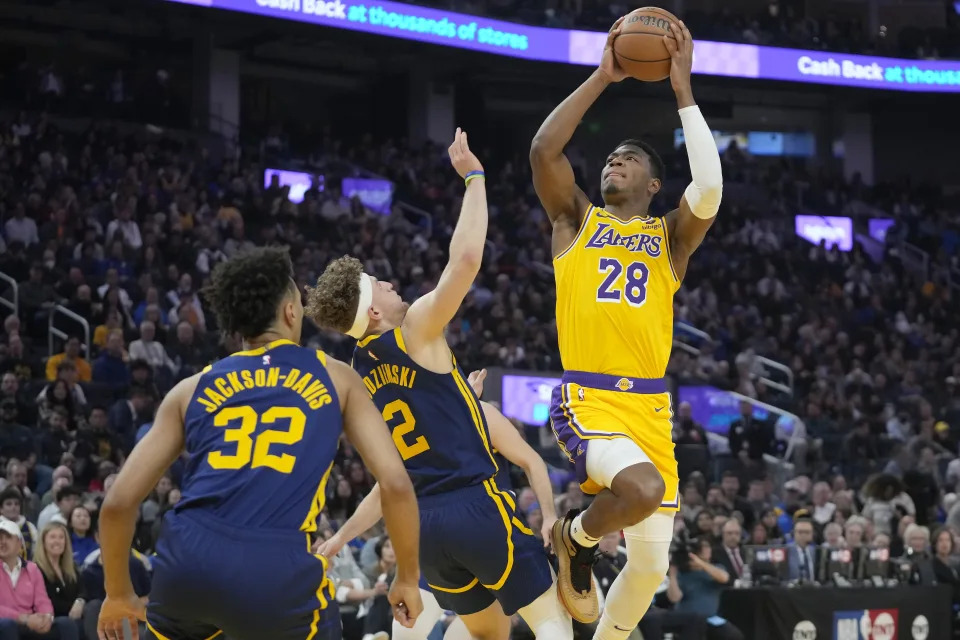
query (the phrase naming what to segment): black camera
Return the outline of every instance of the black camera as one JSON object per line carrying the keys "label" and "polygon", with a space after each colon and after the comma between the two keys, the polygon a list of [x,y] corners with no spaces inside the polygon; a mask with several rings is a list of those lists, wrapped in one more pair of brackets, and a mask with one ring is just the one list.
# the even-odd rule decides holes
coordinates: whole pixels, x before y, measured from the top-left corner
{"label": "black camera", "polygon": [[690,571],[690,560],[689,555],[699,553],[700,549],[699,541],[695,538],[691,538],[686,531],[681,531],[672,539],[670,550],[670,563],[678,568],[679,572],[686,572]]}

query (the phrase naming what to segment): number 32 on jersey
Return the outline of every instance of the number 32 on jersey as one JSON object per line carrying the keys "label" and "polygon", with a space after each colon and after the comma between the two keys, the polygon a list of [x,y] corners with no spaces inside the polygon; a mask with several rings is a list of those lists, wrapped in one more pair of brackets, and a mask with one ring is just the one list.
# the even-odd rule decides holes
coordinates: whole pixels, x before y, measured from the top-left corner
{"label": "number 32 on jersey", "polygon": [[599,272],[605,276],[597,291],[596,301],[607,303],[619,303],[625,300],[630,306],[639,307],[646,303],[647,283],[649,276],[649,268],[643,261],[635,261],[626,266],[619,260],[613,258],[605,257],[599,260]]}

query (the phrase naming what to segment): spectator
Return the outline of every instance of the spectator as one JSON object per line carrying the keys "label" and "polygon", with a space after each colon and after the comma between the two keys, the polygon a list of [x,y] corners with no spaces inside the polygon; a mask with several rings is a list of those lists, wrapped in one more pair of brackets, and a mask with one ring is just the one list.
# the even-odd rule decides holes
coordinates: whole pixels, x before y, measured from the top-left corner
{"label": "spectator", "polygon": [[12,246],[13,243],[20,243],[26,247],[39,243],[38,229],[35,221],[31,218],[26,216],[26,210],[23,202],[18,202],[14,208],[14,214],[5,224],[5,234],[7,242]]}
{"label": "spectator", "polygon": [[31,410],[31,403],[21,388],[19,379],[13,372],[5,372],[0,379],[0,407],[4,400],[10,400],[14,402],[16,406],[17,413],[26,423],[31,424],[36,421],[36,411]]}
{"label": "spectator", "polygon": [[[22,497],[21,508],[22,514],[29,520],[35,520],[39,510],[39,498],[28,488],[29,470],[27,464],[14,458],[8,460],[6,470],[7,474],[4,483],[3,489],[12,487],[17,489]],[[35,456],[31,453],[26,460],[30,460]]]}
{"label": "spectator", "polygon": [[55,380],[45,386],[38,395],[36,399],[38,403],[42,403],[46,398],[48,392],[54,384],[61,381],[66,383],[74,408],[79,411],[87,404],[86,394],[81,386],[78,382],[79,378],[77,370],[73,362],[65,361],[58,364]]}
{"label": "spectator", "polygon": [[201,370],[209,361],[208,351],[202,345],[195,343],[195,333],[194,328],[189,322],[184,321],[177,323],[176,339],[168,350],[169,355],[177,366],[178,374],[180,378],[195,374]]}
{"label": "spectator", "polygon": [[[77,446],[74,452],[78,458],[82,460],[81,471],[78,484],[89,484],[102,461],[107,460],[119,465],[124,459],[123,449],[124,442],[109,425],[107,411],[102,407],[93,407],[89,413],[87,427],[79,430],[77,436]],[[117,403],[126,403],[130,401],[122,400]],[[134,421],[128,423],[132,429]]]}
{"label": "spectator", "polygon": [[749,462],[756,463],[762,460],[764,454],[772,454],[776,453],[775,433],[772,425],[765,421],[756,419],[753,410],[753,406],[750,402],[743,400],[740,404],[740,417],[732,422],[729,429],[729,441],[731,453],[745,463]]}
{"label": "spectator", "polygon": [[[61,379],[49,384],[42,395],[42,399],[38,397],[39,403],[39,418],[41,425],[49,426],[53,418],[52,414],[57,412],[66,418],[66,427],[74,431],[83,417],[81,407],[75,406],[74,398],[70,392],[67,382]],[[59,454],[54,461],[59,460]]]}
{"label": "spectator", "polygon": [[794,540],[788,551],[788,580],[804,583],[810,583],[816,580],[815,570],[818,565],[818,551],[813,544],[814,528],[812,521],[806,518],[796,520],[794,524],[793,536]]}
{"label": "spectator", "polygon": [[122,331],[114,328],[108,335],[105,348],[94,364],[93,371],[93,380],[98,383],[106,385],[116,389],[122,389],[130,384],[130,374],[127,364],[128,357],[124,349],[124,343]]}
{"label": "spectator", "polygon": [[819,482],[814,485],[812,493],[813,512],[812,517],[816,525],[822,527],[833,520],[833,517],[836,510],[836,505],[830,501],[832,496],[832,491],[829,484],[825,482]]}
{"label": "spectator", "polygon": [[[135,386],[130,389],[129,398],[117,400],[111,407],[108,416],[108,420],[111,433],[117,436],[124,451],[129,451],[132,447],[136,435],[136,431],[143,422],[153,402],[151,395],[142,386]],[[115,460],[118,464],[120,460]]]}
{"label": "spectator", "polygon": [[79,582],[68,531],[65,525],[59,522],[51,522],[41,530],[40,541],[35,554],[35,562],[43,575],[47,594],[52,604],[55,618],[67,618],[73,621],[79,634],[84,601],[79,598]]}
{"label": "spectator", "polygon": [[846,548],[847,544],[843,537],[843,527],[839,524],[835,522],[828,522],[823,528],[823,547],[829,549],[837,549]]}
{"label": "spectator", "polygon": [[[68,481],[55,489],[55,501],[43,509],[38,518],[37,525],[42,530],[50,522],[59,522],[65,525],[69,523],[70,516],[74,508],[80,504],[82,493]],[[72,482],[72,472],[66,467],[60,466],[54,472],[55,479],[54,483],[63,482],[57,478],[68,478]]]}
{"label": "spectator", "polygon": [[21,337],[17,334],[8,336],[6,356],[0,360],[0,373],[11,372],[15,374],[22,382],[29,382],[37,377],[40,370],[39,361],[31,355],[25,353],[23,341]]}
{"label": "spectator", "polygon": [[378,558],[376,569],[378,573],[376,579],[371,581],[374,585],[373,589],[374,593],[372,601],[368,602],[369,610],[364,620],[363,627],[363,640],[378,640],[389,637],[393,617],[392,608],[387,598],[387,592],[393,580],[396,568],[396,557],[389,537],[382,536],[375,547]]}
{"label": "spectator", "polygon": [[46,364],[46,374],[47,380],[52,381],[58,377],[58,367],[63,362],[72,362],[76,369],[78,377],[81,382],[90,382],[92,379],[92,370],[90,364],[85,360],[81,354],[81,344],[79,338],[72,336],[68,337],[64,345],[64,351],[54,355],[49,358]]}
{"label": "spectator", "polygon": [[5,567],[0,579],[0,640],[15,640],[21,637],[27,637],[39,640],[78,640],[77,628],[68,619],[56,619],[53,613],[53,607],[46,593],[43,576],[37,565],[22,558],[20,530],[9,520],[0,520],[0,561]]}
{"label": "spectator", "polygon": [[934,545],[933,569],[937,584],[948,585],[952,588],[952,597],[954,605],[960,604],[960,572],[957,565],[956,545],[953,534],[948,528],[941,528],[934,533]]}
{"label": "spectator", "polygon": [[152,322],[145,321],[140,324],[140,338],[131,342],[129,351],[130,359],[136,361],[144,361],[152,367],[155,372],[162,367],[168,368],[172,372],[176,372],[176,366],[167,353],[163,345],[155,340],[156,328]]}
{"label": "spectator", "polygon": [[[712,562],[712,544],[707,540],[696,540],[691,544],[697,549],[697,553],[688,553],[689,565],[682,568],[671,562],[668,574],[669,583],[667,591],[667,595],[677,612],[708,618],[716,617],[719,610],[720,595],[724,586],[732,581],[730,575],[720,566]],[[720,625],[711,624],[707,626],[707,640],[743,640],[743,633],[728,621],[723,621]]]}
{"label": "spectator", "polygon": [[91,554],[99,549],[99,545],[94,533],[92,514],[85,506],[78,505],[72,510],[68,519],[68,529],[71,535],[71,545],[73,549],[73,560],[78,567],[83,567],[87,559]]}
{"label": "spectator", "polygon": [[[731,585],[743,576],[744,559],[741,551],[742,531],[740,523],[735,518],[730,518],[723,526],[721,533],[721,542],[713,556],[713,561],[727,572],[729,579],[727,584]],[[766,544],[766,538],[764,535],[764,542],[752,544]],[[757,523],[762,527],[762,523]]]}
{"label": "spectator", "polygon": [[34,263],[30,269],[28,280],[19,284],[19,302],[21,319],[28,324],[28,331],[35,338],[39,333],[29,329],[38,325],[42,327],[46,324],[46,314],[58,299],[54,290],[45,280],[45,271],[42,263]]}
{"label": "spectator", "polygon": [[26,459],[35,452],[33,431],[19,422],[18,417],[18,411],[16,401],[10,398],[0,400],[0,452],[8,458]]}
{"label": "spectator", "polygon": [[23,540],[22,551],[24,560],[32,560],[34,549],[38,539],[36,527],[22,515],[23,505],[23,497],[20,491],[15,487],[11,486],[0,492],[0,516],[14,523],[21,532],[21,539]]}

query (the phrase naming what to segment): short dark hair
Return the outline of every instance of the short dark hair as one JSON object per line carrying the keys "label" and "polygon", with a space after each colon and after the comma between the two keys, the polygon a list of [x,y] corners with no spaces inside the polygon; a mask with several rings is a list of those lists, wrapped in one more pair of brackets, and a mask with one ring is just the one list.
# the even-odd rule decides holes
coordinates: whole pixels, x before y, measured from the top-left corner
{"label": "short dark hair", "polygon": [[652,177],[656,178],[663,181],[665,174],[665,165],[662,159],[656,151],[650,144],[638,139],[631,138],[621,141],[616,148],[627,146],[637,147],[647,155],[650,164]]}
{"label": "short dark hair", "polygon": [[19,502],[21,509],[23,508],[23,495],[17,487],[11,486],[0,492],[0,505],[9,500],[13,499]]}
{"label": "short dark hair", "polygon": [[55,502],[60,502],[65,498],[73,496],[78,498],[82,496],[82,492],[76,487],[72,485],[66,485],[59,488],[55,495]]}
{"label": "short dark hair", "polygon": [[287,248],[266,247],[249,250],[217,265],[212,274],[210,282],[204,289],[203,294],[215,313],[220,329],[227,333],[239,333],[242,338],[253,338],[266,332],[274,322],[279,304],[291,291],[294,272]]}
{"label": "short dark hair", "polygon": [[307,287],[307,296],[306,313],[321,328],[334,330],[344,333],[350,330],[355,320],[360,296],[360,280],[364,272],[363,262],[351,256],[343,256],[328,265],[318,279],[315,287]]}
{"label": "short dark hair", "polygon": [[389,535],[382,535],[375,545],[375,550],[377,558],[382,558],[382,551],[384,547],[390,540]]}

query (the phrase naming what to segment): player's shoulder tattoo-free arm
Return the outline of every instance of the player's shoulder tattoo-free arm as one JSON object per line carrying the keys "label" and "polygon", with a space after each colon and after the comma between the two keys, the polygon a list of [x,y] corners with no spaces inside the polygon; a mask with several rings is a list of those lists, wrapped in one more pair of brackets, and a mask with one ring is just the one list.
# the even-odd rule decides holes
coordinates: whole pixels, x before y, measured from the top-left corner
{"label": "player's shoulder tattoo-free arm", "polygon": [[466,187],[459,218],[450,243],[449,260],[434,290],[415,301],[408,310],[403,323],[403,334],[408,341],[429,341],[442,336],[445,327],[452,320],[475,281],[481,267],[486,241],[488,221],[488,209],[485,179],[474,179]]}
{"label": "player's shoulder tattoo-free arm", "polygon": [[529,155],[535,189],[548,216],[553,224],[563,223],[578,228],[587,208],[590,204],[588,197],[576,183],[572,166],[564,154],[564,150],[587,111],[609,84],[609,80],[601,73],[595,72],[554,109],[542,124],[532,142]]}

